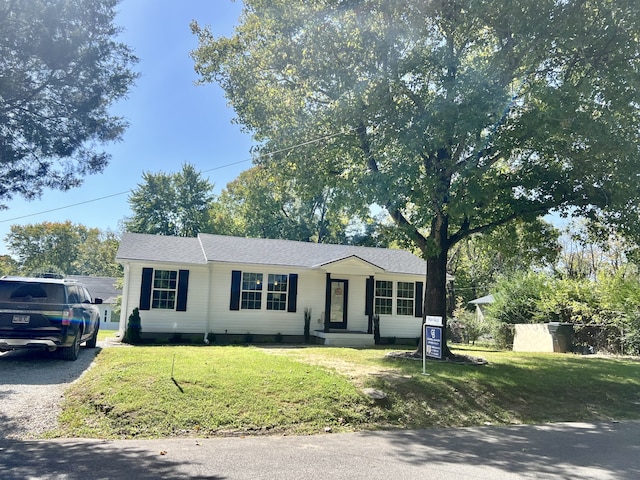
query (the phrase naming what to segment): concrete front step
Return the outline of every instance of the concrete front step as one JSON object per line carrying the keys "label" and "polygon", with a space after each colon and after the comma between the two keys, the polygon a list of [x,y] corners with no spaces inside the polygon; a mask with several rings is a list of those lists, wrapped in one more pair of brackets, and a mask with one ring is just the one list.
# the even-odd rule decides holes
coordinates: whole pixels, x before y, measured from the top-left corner
{"label": "concrete front step", "polygon": [[313,335],[324,340],[324,345],[330,346],[347,347],[361,347],[372,346],[375,344],[373,334],[369,334],[365,332],[345,331],[335,331],[325,332],[320,330],[312,331]]}

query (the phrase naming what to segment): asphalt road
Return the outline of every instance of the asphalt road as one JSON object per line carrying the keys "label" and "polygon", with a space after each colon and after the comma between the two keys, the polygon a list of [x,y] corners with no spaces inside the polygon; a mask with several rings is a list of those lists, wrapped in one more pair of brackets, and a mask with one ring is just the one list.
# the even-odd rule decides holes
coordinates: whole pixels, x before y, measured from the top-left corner
{"label": "asphalt road", "polygon": [[213,479],[363,479],[371,480],[412,479],[580,479],[601,480],[640,479],[640,422],[615,423],[572,423],[535,426],[493,427],[408,431],[369,432],[352,434],[331,434],[303,437],[253,437],[208,439],[124,440],[120,441],[78,440],[26,441],[0,440],[0,479],[162,479],[166,478]]}

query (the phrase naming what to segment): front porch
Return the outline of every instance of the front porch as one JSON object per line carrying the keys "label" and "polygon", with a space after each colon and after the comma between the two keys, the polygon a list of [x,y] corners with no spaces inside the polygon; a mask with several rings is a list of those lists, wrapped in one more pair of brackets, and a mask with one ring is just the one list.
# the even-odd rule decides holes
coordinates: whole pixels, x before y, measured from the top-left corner
{"label": "front porch", "polygon": [[324,332],[323,330],[315,330],[311,332],[312,335],[321,339],[324,345],[343,347],[366,347],[375,345],[373,334],[369,334],[365,332],[334,329],[332,329],[328,332]]}

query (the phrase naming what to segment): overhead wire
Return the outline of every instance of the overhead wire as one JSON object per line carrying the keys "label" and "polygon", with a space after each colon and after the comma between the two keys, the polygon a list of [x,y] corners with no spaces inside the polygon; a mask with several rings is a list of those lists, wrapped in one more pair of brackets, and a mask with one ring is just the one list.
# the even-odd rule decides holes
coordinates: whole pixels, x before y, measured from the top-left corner
{"label": "overhead wire", "polygon": [[[133,190],[131,189],[125,191],[119,192],[88,200],[55,208],[6,219],[0,219],[0,224],[10,222],[57,211],[99,201],[106,199],[128,194]],[[315,143],[343,135],[354,129],[349,128],[345,131],[329,134],[274,151],[259,155],[255,159],[257,162],[263,158],[269,157]],[[233,162],[227,164],[214,167],[205,170],[201,170],[200,173],[207,173],[243,163],[249,162],[254,160],[250,158]]]}

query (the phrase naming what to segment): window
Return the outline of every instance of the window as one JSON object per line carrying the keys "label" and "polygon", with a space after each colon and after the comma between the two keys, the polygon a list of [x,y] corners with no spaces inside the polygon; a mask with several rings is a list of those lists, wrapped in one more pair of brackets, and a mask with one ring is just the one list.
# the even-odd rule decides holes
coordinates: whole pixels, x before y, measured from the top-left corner
{"label": "window", "polygon": [[152,308],[163,309],[169,309],[173,310],[175,306],[177,283],[177,271],[161,270],[155,270],[154,273],[152,297]]}
{"label": "window", "polygon": [[288,275],[276,274],[268,274],[267,305],[267,310],[281,310],[283,311],[287,309],[287,291]]}
{"label": "window", "polygon": [[261,273],[254,273],[242,272],[241,299],[241,309],[261,309],[263,274]]}
{"label": "window", "polygon": [[392,314],[393,288],[393,282],[389,281],[375,281],[375,296],[374,307],[375,305],[374,314]]}
{"label": "window", "polygon": [[397,282],[397,306],[396,310],[398,315],[414,315],[414,282]]}

